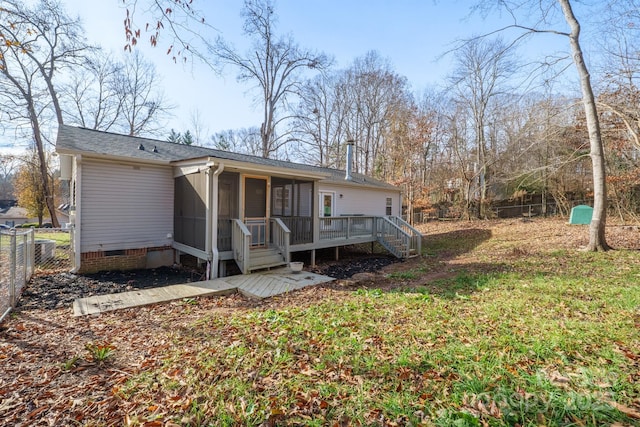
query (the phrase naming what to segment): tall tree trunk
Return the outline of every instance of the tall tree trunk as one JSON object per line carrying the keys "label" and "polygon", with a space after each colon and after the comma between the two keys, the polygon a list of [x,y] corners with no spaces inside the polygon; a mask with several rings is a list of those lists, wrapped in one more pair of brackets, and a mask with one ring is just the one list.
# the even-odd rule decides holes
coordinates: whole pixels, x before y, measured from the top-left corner
{"label": "tall tree trunk", "polygon": [[605,234],[607,207],[606,173],[603,144],[595,100],[590,81],[590,75],[584,60],[579,40],[580,32],[580,25],[574,14],[569,0],[558,0],[562,8],[566,20],[571,30],[569,37],[573,57],[580,79],[590,145],[590,155],[592,162],[593,173],[594,205],[593,215],[590,227],[588,251],[605,251],[611,249],[606,241]]}
{"label": "tall tree trunk", "polygon": [[30,87],[27,92],[16,79],[9,75],[5,74],[14,85],[21,93],[27,105],[28,115],[33,132],[34,141],[38,159],[38,164],[45,200],[45,204],[50,215],[53,228],[59,228],[60,226],[56,213],[54,198],[54,186],[48,172],[48,165],[46,157],[39,119],[34,102]]}
{"label": "tall tree trunk", "polygon": [[[49,176],[48,169],[48,164],[44,148],[44,144],[38,119],[34,108],[31,103],[29,106],[31,121],[38,159],[38,163],[41,181],[43,186],[43,192],[45,199],[45,204],[50,215],[53,228],[59,228],[60,226],[56,213],[55,207],[53,185],[52,181]],[[40,220],[40,226],[42,221]]]}

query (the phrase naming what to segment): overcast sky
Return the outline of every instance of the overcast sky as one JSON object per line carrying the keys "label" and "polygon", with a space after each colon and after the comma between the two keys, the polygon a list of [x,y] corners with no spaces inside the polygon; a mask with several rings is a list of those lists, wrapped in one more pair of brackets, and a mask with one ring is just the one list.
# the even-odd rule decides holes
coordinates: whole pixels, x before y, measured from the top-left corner
{"label": "overcast sky", "polygon": [[[336,67],[347,67],[356,58],[373,49],[389,60],[397,73],[407,78],[415,92],[419,92],[429,87],[442,86],[451,68],[451,55],[441,58],[442,54],[448,51],[456,40],[491,31],[502,26],[507,20],[496,14],[487,19],[470,14],[470,6],[477,1],[439,0],[276,0],[276,12],[279,17],[277,34],[290,33],[302,47],[324,52],[335,58]],[[170,103],[177,107],[168,127],[181,132],[192,127],[190,117],[197,110],[205,124],[207,135],[222,130],[261,125],[260,115],[253,102],[255,93],[249,85],[242,85],[237,82],[235,69],[228,66],[220,76],[204,65],[196,63],[191,67],[176,65],[166,53],[166,44],[161,41],[159,48],[151,48],[144,37],[139,46],[147,60],[154,62],[162,79],[161,84]],[[123,26],[125,15],[121,0],[62,0],[69,13],[81,17],[88,40],[118,55],[122,54],[125,42]],[[238,46],[248,43],[242,34],[241,0],[194,0],[195,6],[200,8],[207,21],[214,29],[202,34],[212,38],[219,34]],[[541,51],[562,50],[568,42],[563,37],[535,36],[527,49],[537,55]],[[142,25],[143,15],[138,13],[138,24]],[[139,7],[148,2],[138,0]]]}

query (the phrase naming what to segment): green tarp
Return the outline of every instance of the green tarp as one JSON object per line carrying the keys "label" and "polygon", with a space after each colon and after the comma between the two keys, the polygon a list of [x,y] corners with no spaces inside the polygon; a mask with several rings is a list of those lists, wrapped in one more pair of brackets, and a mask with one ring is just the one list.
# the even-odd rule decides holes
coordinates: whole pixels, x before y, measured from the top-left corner
{"label": "green tarp", "polygon": [[589,206],[585,205],[579,205],[572,208],[569,221],[570,224],[589,224],[591,221],[593,213],[593,208]]}

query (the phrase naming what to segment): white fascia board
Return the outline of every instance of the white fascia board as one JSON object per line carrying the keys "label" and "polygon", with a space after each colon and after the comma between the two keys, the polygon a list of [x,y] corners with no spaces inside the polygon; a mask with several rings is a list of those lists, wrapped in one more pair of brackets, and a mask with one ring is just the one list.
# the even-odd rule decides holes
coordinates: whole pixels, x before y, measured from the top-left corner
{"label": "white fascia board", "polygon": [[192,166],[199,165],[204,166],[211,162],[217,165],[221,163],[225,165],[225,171],[231,170],[241,172],[245,172],[269,175],[290,176],[300,178],[306,178],[318,180],[324,179],[330,176],[328,173],[307,171],[305,170],[281,167],[275,167],[254,163],[210,157],[173,162],[173,166]]}
{"label": "white fascia board", "polygon": [[80,150],[72,150],[61,148],[63,149],[56,149],[56,153],[77,156],[81,155],[84,159],[88,159],[109,160],[109,161],[130,163],[154,165],[161,166],[167,166],[171,165],[171,162],[167,160],[160,160],[142,159],[125,156],[118,156],[98,153]]}
{"label": "white fascia board", "polygon": [[389,187],[387,188],[378,186],[374,184],[356,182],[352,181],[346,181],[320,180],[319,183],[320,185],[335,186],[339,187],[356,188],[365,188],[369,190],[375,190],[385,192],[396,192],[400,193],[403,191],[397,187]]}
{"label": "white fascia board", "polygon": [[184,166],[180,167],[174,167],[173,176],[175,178],[182,176],[190,175],[193,174],[198,173],[203,170],[207,168],[208,167],[202,166]]}

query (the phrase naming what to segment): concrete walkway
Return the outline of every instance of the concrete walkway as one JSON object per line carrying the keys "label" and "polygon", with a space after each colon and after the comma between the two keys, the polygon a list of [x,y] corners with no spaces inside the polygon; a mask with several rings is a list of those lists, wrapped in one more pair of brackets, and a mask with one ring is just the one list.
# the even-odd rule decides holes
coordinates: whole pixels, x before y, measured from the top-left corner
{"label": "concrete walkway", "polygon": [[331,277],[303,271],[299,273],[294,273],[288,268],[280,269],[243,275],[233,276],[205,281],[138,290],[113,294],[76,299],[73,304],[74,316],[86,315],[171,301],[179,299],[206,296],[219,296],[239,292],[246,296],[258,298],[265,298],[310,286],[333,281]]}

